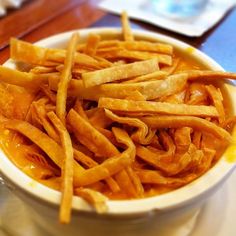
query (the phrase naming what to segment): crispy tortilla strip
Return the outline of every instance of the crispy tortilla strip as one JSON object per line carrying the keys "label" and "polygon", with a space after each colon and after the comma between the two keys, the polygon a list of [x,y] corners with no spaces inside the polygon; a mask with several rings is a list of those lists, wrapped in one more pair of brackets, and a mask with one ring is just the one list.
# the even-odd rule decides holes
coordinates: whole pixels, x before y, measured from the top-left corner
{"label": "crispy tortilla strip", "polygon": [[77,99],[75,104],[73,108],[82,118],[88,121],[88,118],[86,113],[82,105],[82,101],[79,99]]}
{"label": "crispy tortilla strip", "polygon": [[136,127],[137,129],[131,136],[132,140],[134,140],[134,141],[142,144],[146,144],[146,137],[148,134],[148,130],[149,132],[147,125],[139,119],[138,118],[122,117],[117,115],[110,111],[106,109],[105,108],[105,113],[107,117],[114,121],[122,124],[126,124],[133,127]]}
{"label": "crispy tortilla strip", "polygon": [[167,73],[168,73],[168,75],[174,74],[175,70],[177,69],[180,62],[180,59],[178,58],[173,58],[173,61],[171,66],[167,66],[162,68],[161,70]]}
{"label": "crispy tortilla strip", "polygon": [[100,109],[98,108],[96,112],[97,113],[94,113],[89,119],[89,121],[94,127],[99,128],[97,127],[101,128],[105,128],[109,126],[110,124],[111,126],[112,121],[105,113],[104,109],[100,108]]}
{"label": "crispy tortilla strip", "polygon": [[56,101],[56,113],[57,115],[63,123],[64,125],[65,123],[66,109],[67,93],[68,85],[72,77],[71,72],[71,70],[74,64],[74,57],[76,49],[78,43],[79,35],[76,33],[71,36],[71,38],[69,42],[68,49],[66,55],[65,61],[64,62],[64,66],[58,86]]}
{"label": "crispy tortilla strip", "polygon": [[205,84],[197,83],[191,83],[189,86],[189,97],[187,103],[187,104],[192,105],[208,105],[208,93],[204,85]]}
{"label": "crispy tortilla strip", "polygon": [[[86,166],[88,168],[92,168],[99,165],[98,163],[88,156],[82,152],[74,148],[74,158],[84,166]],[[120,190],[119,186],[118,185],[115,180],[111,177],[109,177],[106,179],[105,180],[107,183],[112,192],[119,192]]]}
{"label": "crispy tortilla strip", "polygon": [[144,191],[144,189],[140,180],[138,176],[134,170],[132,169],[134,168],[128,167],[126,170],[129,177],[134,187],[138,197],[143,197]]}
{"label": "crispy tortilla strip", "polygon": [[[68,89],[68,95],[77,97],[83,99],[93,100],[98,101],[100,97],[123,98],[128,97],[132,92],[137,91],[141,93],[147,100],[155,99],[163,96],[167,96],[173,94],[182,90],[186,84],[187,78],[185,73],[180,75],[174,75],[169,77],[165,80],[150,81],[144,82],[125,84],[113,83],[115,84],[105,84],[88,88],[84,88],[83,81],[79,80],[71,79]],[[57,90],[58,82],[58,77],[53,76],[49,78],[49,86],[51,90]]]}
{"label": "crispy tortilla strip", "polygon": [[120,80],[124,80],[128,78],[150,73],[156,70],[158,70],[158,63],[157,59],[152,59],[150,60],[121,65],[103,69],[91,72],[83,73],[82,76],[85,88],[91,87],[97,85]]}
{"label": "crispy tortilla strip", "polygon": [[54,67],[37,66],[36,66],[30,70],[30,73],[36,74],[49,73],[56,72],[56,68]]}
{"label": "crispy tortilla strip", "polygon": [[[12,38],[10,42],[10,50],[11,58],[14,60],[25,62],[30,64],[43,65],[41,66],[49,65],[53,62],[59,63],[63,63],[65,59],[66,55],[66,50],[58,49],[50,49],[37,46],[23,41]],[[75,56],[75,63],[79,65],[86,66],[90,68],[100,68],[99,64],[96,60],[89,56],[85,54],[81,53],[76,53]]]}
{"label": "crispy tortilla strip", "polygon": [[145,75],[136,77],[136,78],[125,81],[122,83],[134,83],[147,81],[154,80],[161,80],[165,78],[166,76],[167,78],[167,73],[162,71],[154,71],[156,72],[149,73]]}
{"label": "crispy tortilla strip", "polygon": [[191,144],[188,149],[186,153],[179,155],[179,158],[177,158],[177,154],[175,157],[179,160],[172,162],[167,162],[161,158],[162,156],[148,149],[143,146],[139,146],[136,148],[137,156],[143,160],[144,161],[151,165],[158,170],[164,171],[167,175],[174,175],[178,174],[186,169],[190,164],[192,160],[192,156],[195,155],[196,151],[196,147],[195,146]]}
{"label": "crispy tortilla strip", "polygon": [[[128,50],[137,51],[146,51],[160,53],[172,55],[173,53],[173,46],[169,44],[157,42],[139,41],[135,41],[129,42],[131,41],[110,40],[103,40],[98,43],[98,52],[101,50],[106,49],[110,50],[112,48],[123,48]],[[80,44],[78,47],[78,51],[82,52],[84,49],[86,45],[87,44]]]}
{"label": "crispy tortilla strip", "polygon": [[64,158],[62,168],[62,195],[59,214],[59,218],[61,223],[69,223],[70,221],[71,215],[71,211],[73,192],[73,164],[74,160],[73,155],[73,151],[72,142],[69,134],[67,130],[64,126],[63,124],[54,112],[49,112],[47,115],[60,135],[61,144],[63,149]]}
{"label": "crispy tortilla strip", "polygon": [[98,44],[101,38],[101,36],[97,34],[90,34],[88,37],[85,49],[84,48],[84,53],[88,55],[93,56],[96,54],[96,49],[97,51]]}
{"label": "crispy tortilla strip", "polygon": [[90,150],[98,156],[100,156],[104,158],[109,158],[118,154],[119,154],[119,152],[115,146],[103,135],[96,129],[87,121],[81,117],[78,113],[77,114],[72,108],[68,114],[67,119],[68,122],[72,128],[73,132],[78,140]]}
{"label": "crispy tortilla strip", "polygon": [[123,11],[121,15],[121,20],[122,28],[123,36],[125,41],[134,41],[134,36],[133,36],[129,21],[129,19],[126,11]]}
{"label": "crispy tortilla strip", "polygon": [[106,98],[100,98],[99,100],[98,107],[101,107],[115,111],[118,111],[126,113],[136,113],[140,112],[143,114],[160,114],[185,115],[189,115],[203,117],[218,117],[219,115],[215,107],[209,106],[197,106],[182,104],[174,104],[161,102],[143,101],[135,101],[122,99]]}
{"label": "crispy tortilla strip", "polygon": [[199,70],[189,70],[184,72],[188,74],[188,78],[189,80],[206,79],[210,79],[214,80],[221,79],[231,79],[235,80],[236,78],[236,73],[227,72],[221,71]]}
{"label": "crispy tortilla strip", "polygon": [[157,116],[155,117],[146,117],[140,118],[142,121],[146,123],[149,127],[158,129],[161,128],[179,128],[184,126],[192,128],[202,132],[209,133],[220,139],[223,139],[229,142],[233,141],[232,140],[231,136],[227,131],[213,123],[205,119],[189,116]]}
{"label": "crispy tortilla strip", "polygon": [[194,173],[193,174],[189,174],[187,177],[179,178],[168,177],[164,177],[160,172],[152,170],[147,170],[143,169],[145,170],[140,170],[136,171],[136,172],[140,179],[143,184],[153,184],[169,186],[174,187],[179,187],[185,185],[198,177],[198,175]]}
{"label": "crispy tortilla strip", "polygon": [[75,192],[76,195],[81,197],[91,205],[95,208],[96,212],[100,214],[104,213],[108,211],[107,200],[108,200],[106,196],[105,196],[99,192],[91,189],[85,188],[77,188],[76,187]]}
{"label": "crispy tortilla strip", "polygon": [[128,167],[133,161],[130,157],[130,150],[126,150],[122,153],[117,155],[106,160],[101,164],[92,168],[88,169],[81,173],[78,177],[78,182],[76,182],[76,186],[86,186],[97,182],[101,180],[106,179],[110,177],[124,169]]}
{"label": "crispy tortilla strip", "polygon": [[176,129],[174,135],[174,139],[177,150],[177,152],[178,152],[182,153],[187,151],[192,141],[191,138],[192,128],[188,127],[181,127]]}
{"label": "crispy tortilla strip", "polygon": [[48,97],[50,101],[54,104],[56,103],[56,94],[52,91],[50,89],[48,85],[44,84],[40,86],[41,91]]}
{"label": "crispy tortilla strip", "polygon": [[220,124],[224,122],[226,118],[225,115],[224,107],[223,102],[223,98],[221,93],[220,90],[216,89],[217,88],[212,85],[208,85],[207,84],[206,89],[208,92],[213,102],[213,103],[217,110],[220,116],[219,117],[219,122]]}
{"label": "crispy tortilla strip", "polygon": [[[52,139],[47,135],[38,129],[27,122],[18,120],[10,120],[5,123],[5,127],[19,132],[28,138],[34,143],[42,149],[58,167],[62,168],[63,163],[64,159],[64,156],[62,148]],[[73,163],[74,169],[74,181],[75,185],[78,179],[78,174],[84,170],[78,163],[74,161]]]}
{"label": "crispy tortilla strip", "polygon": [[[122,170],[117,174],[115,175],[115,179],[116,179],[122,191],[127,194],[128,197],[136,197],[140,194],[139,190],[141,190],[135,185],[133,184],[138,184],[137,180],[138,179],[134,180],[131,178],[130,177],[127,170],[128,166],[127,168]],[[112,131],[114,134],[117,141],[118,142],[124,144],[128,147],[125,152],[127,152],[127,154],[132,162],[134,162],[136,153],[134,144],[129,136],[126,131],[119,128],[114,127],[113,126]]]}
{"label": "crispy tortilla strip", "polygon": [[26,88],[33,89],[37,88],[42,84],[47,83],[48,79],[48,76],[44,75],[35,75],[31,73],[23,72],[17,70],[2,66],[0,66],[0,81],[9,84],[11,84],[19,86]]}
{"label": "crispy tortilla strip", "polygon": [[162,43],[156,42],[138,41],[131,42],[125,41],[127,42],[119,42],[118,45],[119,46],[124,48],[128,50],[137,51],[145,51],[167,54],[172,55],[173,53],[173,46],[169,44]]}
{"label": "crispy tortilla strip", "polygon": [[170,55],[155,53],[151,52],[135,51],[130,51],[125,49],[115,48],[111,49],[113,50],[107,50],[101,51],[101,50],[97,52],[97,55],[106,59],[111,60],[119,58],[120,59],[139,60],[144,60],[157,59],[159,63],[159,64],[171,66],[172,64],[172,58]]}

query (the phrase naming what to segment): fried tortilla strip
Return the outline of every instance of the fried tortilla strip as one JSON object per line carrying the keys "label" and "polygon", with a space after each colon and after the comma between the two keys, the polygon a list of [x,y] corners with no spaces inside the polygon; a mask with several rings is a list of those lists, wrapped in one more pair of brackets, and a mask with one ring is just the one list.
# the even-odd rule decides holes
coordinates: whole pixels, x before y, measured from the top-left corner
{"label": "fried tortilla strip", "polygon": [[108,200],[106,196],[105,196],[99,192],[91,189],[85,188],[77,188],[75,189],[75,193],[78,197],[79,196],[86,201],[95,208],[96,212],[100,214],[104,213],[108,211],[107,200]]}
{"label": "fried tortilla strip", "polygon": [[[148,134],[148,130],[149,132],[147,125],[139,119],[138,118],[124,117],[119,116],[110,111],[106,109],[105,108],[105,113],[107,117],[114,121],[122,124],[126,124],[133,127],[136,127],[137,129],[131,136],[132,140],[133,140],[136,142],[143,144],[147,144],[146,141],[146,137]],[[149,139],[148,141],[150,141]]]}
{"label": "fried tortilla strip", "polygon": [[[64,156],[62,148],[52,139],[47,135],[40,130],[33,126],[27,122],[18,120],[10,120],[5,123],[5,127],[9,129],[11,129],[17,131],[25,136],[42,149],[58,167],[62,168],[64,159]],[[75,161],[73,162],[74,172],[74,183],[76,184],[78,180],[78,175],[79,173],[84,171],[84,169]]]}
{"label": "fried tortilla strip", "polygon": [[73,153],[72,141],[71,140],[70,135],[59,118],[58,118],[54,112],[49,112],[47,115],[51,121],[58,132],[60,137],[61,143],[63,150],[64,158],[62,168],[62,195],[59,214],[59,218],[61,223],[69,223],[70,221],[71,215],[71,211],[73,192],[73,164],[74,160]]}
{"label": "fried tortilla strip", "polygon": [[[122,48],[133,51],[146,51],[159,53],[171,55],[173,54],[173,46],[169,44],[157,42],[139,41],[129,41],[111,40],[103,40],[98,43],[98,52],[101,50],[106,49],[110,50],[112,48]],[[86,45],[87,44],[80,44],[78,47],[78,51],[82,52],[84,49]]]}
{"label": "fried tortilla strip", "polygon": [[[83,81],[79,80],[71,79],[68,89],[68,95],[76,97],[83,99],[98,101],[100,97],[123,98],[128,97],[132,92],[137,91],[141,93],[147,100],[155,99],[163,96],[167,96],[178,92],[182,90],[186,84],[187,78],[186,74],[175,75],[171,76],[164,80],[151,81],[135,83],[125,84],[115,83],[109,84],[105,84],[88,88],[84,88]],[[49,78],[49,85],[50,89],[56,91],[58,84],[58,78],[54,76]]]}
{"label": "fried tortilla strip", "polygon": [[136,51],[140,51],[153,52],[167,54],[172,55],[173,53],[173,46],[169,44],[162,43],[156,42],[138,41],[128,42],[130,41],[126,41],[124,42],[119,42],[118,45],[119,46],[124,48],[128,50]]}
{"label": "fried tortilla strip", "polygon": [[[40,47],[23,41],[12,38],[10,42],[10,53],[11,59],[24,62],[31,64],[33,64],[45,66],[55,62],[58,63],[63,63],[65,59],[66,55],[66,50],[60,49],[52,49]],[[98,61],[97,61],[91,57],[85,54],[76,52],[75,57],[75,63],[79,65],[86,66],[90,68],[100,68]]]}
{"label": "fried tortilla strip", "polygon": [[186,127],[190,127],[197,130],[202,132],[209,133],[220,139],[223,139],[229,142],[233,141],[232,140],[231,136],[227,131],[213,123],[205,119],[199,118],[200,117],[184,116],[157,116],[153,117],[149,116],[151,117],[146,117],[140,118],[142,121],[146,123],[149,127],[158,129],[161,128],[180,128],[184,126]]}
{"label": "fried tortilla strip", "polygon": [[223,98],[221,93],[220,90],[216,89],[217,88],[212,85],[208,85],[206,86],[206,90],[207,90],[209,94],[211,99],[212,99],[213,103],[217,110],[220,116],[219,117],[219,122],[220,124],[224,122],[226,118],[225,115],[224,107],[223,102]]}
{"label": "fried tortilla strip", "polygon": [[190,164],[192,160],[192,156],[196,154],[196,148],[195,146],[191,144],[188,149],[184,154],[177,155],[176,153],[175,158],[177,158],[177,161],[169,162],[169,163],[164,161],[163,158],[160,158],[158,153],[156,153],[148,149],[143,146],[139,146],[136,148],[137,156],[143,160],[144,161],[151,165],[158,170],[162,170],[163,171],[168,175],[174,175],[178,174],[186,169]]}
{"label": "fried tortilla strip", "polygon": [[123,11],[121,15],[121,20],[122,28],[123,36],[125,41],[134,41],[134,36],[133,36],[129,21],[129,19],[126,11]]}
{"label": "fried tortilla strip", "polygon": [[[130,177],[128,173],[127,166],[127,168],[122,170],[117,174],[115,175],[115,179],[116,179],[121,189],[122,190],[130,197],[137,197],[140,193],[140,187],[137,187],[138,183],[138,179],[133,179],[134,176]],[[114,127],[113,126],[112,131],[114,134],[117,141],[118,142],[124,144],[128,147],[125,152],[127,152],[127,154],[132,162],[134,162],[136,153],[134,144],[127,133],[127,132],[119,128]]]}
{"label": "fried tortilla strip", "polygon": [[219,115],[215,107],[211,106],[200,106],[202,105],[197,106],[182,104],[174,104],[162,102],[142,101],[135,101],[122,99],[106,98],[104,97],[99,99],[98,107],[102,107],[114,111],[118,111],[126,113],[137,113],[141,112],[143,114],[165,114],[180,115],[184,116],[185,115],[189,115],[203,117],[218,117]]}
{"label": "fried tortilla strip", "polygon": [[99,51],[97,53],[99,56],[109,60],[117,59],[117,58],[121,59],[138,60],[138,61],[141,60],[141,61],[145,60],[156,59],[158,60],[159,64],[170,66],[172,65],[172,58],[170,55],[155,53],[151,52],[135,51],[131,51],[120,48],[113,48],[113,50]]}
{"label": "fried tortilla strip", "polygon": [[168,177],[164,177],[160,172],[152,170],[147,170],[143,169],[145,170],[137,170],[136,172],[140,179],[143,184],[155,184],[168,186],[175,187],[179,187],[185,185],[198,177],[198,175],[194,174],[189,174],[186,179],[186,177],[180,178]]}
{"label": "fried tortilla strip", "polygon": [[56,94],[52,91],[50,89],[48,85],[44,84],[40,86],[41,91],[47,96],[45,97],[48,97],[50,101],[54,104],[56,103]]}
{"label": "fried tortilla strip", "polygon": [[38,88],[41,84],[47,83],[48,79],[48,76],[46,75],[36,75],[31,73],[23,72],[17,70],[2,66],[0,66],[0,81],[9,84],[11,84],[23,87],[25,88],[34,89]]}
{"label": "fried tortilla strip", "polygon": [[189,80],[206,79],[216,80],[219,79],[231,79],[235,80],[236,78],[236,73],[227,72],[221,71],[199,70],[190,70],[183,72],[188,74],[188,78]]}
{"label": "fried tortilla strip", "polygon": [[[85,166],[89,168],[92,168],[99,165],[98,163],[88,156],[82,152],[74,148],[74,158],[79,162]],[[109,177],[106,179],[105,180],[112,192],[118,192],[121,190],[116,182],[112,177]]]}
{"label": "fried tortilla strip", "polygon": [[177,150],[177,152],[178,152],[182,153],[187,151],[192,141],[191,138],[192,128],[188,127],[181,127],[176,129],[174,135],[174,139]]}
{"label": "fried tortilla strip", "polygon": [[154,80],[161,80],[165,78],[166,76],[167,78],[167,73],[162,71],[154,71],[156,72],[149,73],[145,75],[136,77],[136,78],[125,81],[122,83],[134,83],[147,81]]}
{"label": "fried tortilla strip", "polygon": [[76,182],[76,186],[86,186],[107,178],[112,176],[117,173],[131,165],[133,161],[130,157],[130,150],[125,150],[124,152],[117,155],[106,160],[101,164],[92,168],[86,170],[79,175],[78,182]]}
{"label": "fried tortilla strip", "polygon": [[79,99],[77,99],[75,104],[73,108],[83,119],[88,120],[88,118],[82,105],[82,101]]}
{"label": "fried tortilla strip", "polygon": [[85,88],[91,87],[97,85],[120,80],[124,80],[128,78],[150,73],[155,71],[158,70],[158,60],[156,59],[152,59],[150,60],[144,61],[131,63],[118,66],[111,67],[91,72],[83,73],[82,76]]}
{"label": "fried tortilla strip", "polygon": [[71,38],[69,42],[68,49],[66,55],[66,57],[64,62],[64,66],[58,86],[56,101],[56,113],[57,115],[63,123],[65,125],[66,108],[67,92],[69,81],[72,79],[71,70],[74,64],[74,57],[76,49],[78,43],[79,35],[76,33],[71,36]]}
{"label": "fried tortilla strip", "polygon": [[96,54],[96,49],[97,51],[98,44],[101,39],[101,36],[97,34],[90,34],[88,37],[87,41],[86,46],[84,49],[84,53],[88,55],[93,56]]}
{"label": "fried tortilla strip", "polygon": [[49,73],[56,72],[56,68],[54,67],[37,66],[36,66],[30,70],[30,73],[36,74]]}
{"label": "fried tortilla strip", "polygon": [[89,121],[94,127],[99,128],[97,127],[101,128],[105,128],[109,126],[110,124],[111,126],[112,121],[105,113],[104,109],[100,108],[100,109],[98,108],[96,112],[97,113],[94,113],[89,119]]}
{"label": "fried tortilla strip", "polygon": [[134,168],[129,167],[127,168],[126,169],[127,173],[134,187],[138,197],[143,197],[144,191],[144,189],[140,180],[138,176],[134,170],[132,169]]}
{"label": "fried tortilla strip", "polygon": [[98,156],[100,156],[104,158],[109,158],[112,156],[118,155],[120,153],[119,152],[115,146],[103,135],[96,129],[87,121],[80,116],[75,110],[71,109],[69,113],[68,112],[67,120],[70,125],[72,128],[73,132],[78,140],[90,150]]}

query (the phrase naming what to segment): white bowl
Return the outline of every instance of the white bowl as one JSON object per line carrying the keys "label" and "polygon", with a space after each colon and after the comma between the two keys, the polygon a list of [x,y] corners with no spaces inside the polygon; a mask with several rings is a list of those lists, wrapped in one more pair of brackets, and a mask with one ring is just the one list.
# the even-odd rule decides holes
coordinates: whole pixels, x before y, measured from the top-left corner
{"label": "white bowl", "polygon": [[[24,202],[38,211],[37,217],[35,219],[55,235],[64,235],[69,232],[69,235],[76,235],[83,222],[85,225],[85,232],[88,225],[80,219],[84,217],[89,222],[100,222],[100,230],[102,227],[101,222],[106,222],[116,218],[116,223],[124,220],[128,222],[138,219],[138,222],[147,220],[149,215],[161,216],[162,215],[174,215],[173,212],[179,212],[178,219],[181,215],[185,217],[194,209],[198,207],[211,195],[216,191],[232,172],[235,166],[234,162],[229,162],[226,155],[222,156],[215,166],[202,176],[191,183],[178,189],[162,195],[136,200],[115,200],[108,201],[108,205],[109,211],[103,215],[97,215],[89,205],[85,201],[78,197],[73,197],[73,215],[71,224],[65,228],[61,226],[57,225],[58,206],[60,201],[60,193],[41,184],[31,178],[18,169],[5,155],[3,152],[0,152],[0,171],[7,185],[22,198]],[[198,50],[184,43],[172,38],[155,33],[138,30],[134,30],[135,38],[165,42],[173,45],[178,50],[189,53],[189,57],[195,59],[204,64],[208,68],[214,70],[223,70],[223,68],[210,58]],[[50,37],[40,41],[36,44],[46,47],[64,48],[67,44],[69,38],[72,32],[68,32]],[[115,38],[121,34],[121,30],[112,28],[94,28],[88,29],[78,30],[83,41],[87,36],[91,32],[100,34],[104,37]],[[225,83],[225,86],[231,100],[235,102],[236,96],[236,89],[234,85],[230,83]],[[9,67],[14,67],[14,63],[9,60],[5,65]],[[236,103],[232,103],[233,114],[236,114]],[[235,147],[231,145],[231,156],[236,151]],[[236,133],[233,131],[233,139],[236,140]],[[56,224],[59,230],[55,231]],[[95,223],[92,228],[96,228]]]}

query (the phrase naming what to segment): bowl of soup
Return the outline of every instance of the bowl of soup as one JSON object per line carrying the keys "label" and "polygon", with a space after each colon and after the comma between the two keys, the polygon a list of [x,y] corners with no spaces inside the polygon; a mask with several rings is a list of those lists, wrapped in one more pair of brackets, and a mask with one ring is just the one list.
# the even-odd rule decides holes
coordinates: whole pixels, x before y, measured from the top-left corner
{"label": "bowl of soup", "polygon": [[[125,231],[128,224],[137,227],[150,221],[150,217],[169,219],[187,219],[219,188],[234,170],[235,134],[233,127],[235,110],[234,102],[236,91],[234,84],[230,79],[236,79],[234,74],[224,72],[222,67],[200,51],[180,41],[160,34],[134,29],[130,39],[121,29],[109,28],[93,28],[59,34],[42,40],[34,45],[15,39],[11,40],[11,59],[0,69],[1,87],[1,146],[0,171],[6,183],[28,206],[35,221],[54,235],[75,235],[79,232],[90,235],[95,231],[100,235],[119,228]],[[64,214],[70,219],[66,227],[58,222],[59,205],[62,204],[63,195],[67,210],[60,209],[60,216]]]}

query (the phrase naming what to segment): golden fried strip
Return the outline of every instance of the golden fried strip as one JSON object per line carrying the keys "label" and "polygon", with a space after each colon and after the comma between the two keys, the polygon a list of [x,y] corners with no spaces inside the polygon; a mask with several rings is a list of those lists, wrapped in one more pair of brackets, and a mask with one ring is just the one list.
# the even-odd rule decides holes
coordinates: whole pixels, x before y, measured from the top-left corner
{"label": "golden fried strip", "polygon": [[179,155],[178,161],[170,162],[166,162],[162,156],[157,153],[154,152],[143,146],[139,146],[136,148],[137,154],[137,156],[143,160],[144,161],[156,168],[163,171],[167,174],[170,175],[174,175],[178,174],[187,168],[189,164],[190,164],[192,160],[192,156],[196,154],[196,148],[195,146],[191,144],[188,149],[184,154]]}
{"label": "golden fried strip", "polygon": [[[19,120],[9,120],[4,124],[6,128],[14,130],[19,132],[28,138],[34,143],[42,149],[58,167],[62,168],[64,157],[63,151],[61,147],[52,139],[47,135],[40,130],[35,127],[27,122]],[[78,180],[78,174],[84,170],[78,163],[74,161],[73,163],[74,171],[74,181],[75,185]]]}
{"label": "golden fried strip", "polygon": [[153,52],[167,54],[172,55],[173,51],[173,46],[169,44],[162,43],[156,42],[139,41],[135,41],[131,42],[127,41],[124,42],[120,41],[122,42],[118,42],[118,46],[122,47],[128,50],[139,51]]}
{"label": "golden fried strip", "polygon": [[188,70],[183,72],[188,74],[188,78],[189,80],[206,79],[210,79],[214,80],[221,79],[231,79],[235,80],[236,78],[236,73],[226,72],[222,71],[218,71],[202,70]]}
{"label": "golden fried strip", "polygon": [[[74,148],[74,158],[85,166],[89,168],[92,168],[99,165],[98,163],[88,156],[82,152]],[[106,181],[112,192],[118,192],[121,190],[116,182],[112,177],[108,177],[108,178],[104,180]]]}
{"label": "golden fried strip", "polygon": [[98,108],[96,112],[89,118],[89,121],[94,127],[99,128],[97,127],[101,128],[105,128],[109,126],[112,122],[111,118],[110,120],[109,118],[105,113],[104,109],[100,109]]}
{"label": "golden fried strip", "polygon": [[[98,51],[110,50],[113,48],[121,49],[121,48],[133,51],[140,51],[153,52],[171,55],[173,54],[173,46],[169,44],[157,42],[139,41],[129,41],[111,40],[103,40],[99,42],[98,45],[97,51],[100,52]],[[77,49],[78,51],[82,52],[84,49],[86,45],[87,44],[80,44]]]}
{"label": "golden fried strip", "polygon": [[42,75],[37,75],[30,73],[18,71],[17,70],[2,66],[0,66],[0,81],[3,82],[10,84],[16,85],[27,88],[31,89],[35,89],[39,87],[41,84],[46,83],[47,83],[48,79],[48,76]]}
{"label": "golden fried strip", "polygon": [[58,118],[54,112],[49,112],[47,115],[60,135],[61,144],[63,149],[64,158],[62,168],[62,195],[59,214],[59,218],[61,223],[69,223],[70,221],[71,215],[71,211],[73,192],[73,162],[74,160],[73,155],[73,151],[72,142],[69,134],[67,130],[64,126],[60,119]]}
{"label": "golden fried strip", "polygon": [[131,29],[128,16],[126,11],[123,11],[121,15],[121,20],[122,28],[123,36],[125,41],[134,41],[134,37]]}
{"label": "golden fried strip", "polygon": [[138,197],[143,197],[144,191],[144,189],[140,180],[138,176],[134,170],[132,169],[134,168],[129,167],[127,168],[126,169],[127,173],[134,187]]}
{"label": "golden fried strip", "polygon": [[86,186],[97,182],[101,180],[106,179],[110,177],[124,169],[128,167],[133,161],[130,157],[130,150],[126,150],[122,153],[117,155],[106,160],[101,164],[92,168],[88,169],[81,173],[78,177],[78,181],[76,182],[76,186]]}
{"label": "golden fried strip", "polygon": [[[49,65],[55,62],[58,63],[63,63],[65,59],[66,55],[66,50],[60,49],[43,48],[23,41],[12,38],[10,42],[10,55],[13,60],[15,60],[25,62],[30,64],[43,65],[41,66]],[[100,68],[98,61],[97,61],[91,57],[85,54],[76,52],[75,57],[75,62],[76,64],[91,68]]]}
{"label": "golden fried strip", "polygon": [[130,51],[125,49],[119,48],[113,48],[113,50],[107,50],[101,51],[101,50],[97,52],[97,56],[98,54],[99,56],[110,60],[119,58],[120,59],[138,60],[144,60],[157,59],[159,63],[159,64],[171,66],[172,64],[172,57],[169,55],[157,53],[150,52],[136,51]]}
{"label": "golden fried strip", "polygon": [[71,38],[69,42],[68,49],[64,63],[65,66],[64,66],[58,86],[56,101],[56,113],[57,115],[63,123],[64,125],[65,123],[66,109],[67,91],[69,82],[70,81],[72,76],[71,74],[71,70],[74,64],[74,56],[78,42],[79,37],[80,36],[76,33],[71,36]]}
{"label": "golden fried strip", "polygon": [[143,169],[145,170],[137,170],[136,172],[140,179],[143,184],[155,184],[168,186],[175,187],[179,187],[185,185],[198,177],[198,175],[196,174],[189,174],[189,176],[181,178],[168,177],[164,177],[160,172],[152,170],[147,170]]}
{"label": "golden fried strip", "polygon": [[56,72],[56,71],[55,67],[50,67],[40,66],[36,66],[30,70],[30,73],[36,74],[49,73]]}
{"label": "golden fried strip", "polygon": [[75,192],[76,195],[81,197],[94,207],[97,213],[101,214],[107,212],[108,210],[108,206],[106,205],[107,199],[104,195],[97,191],[91,189],[85,188],[77,188],[76,187]]}
{"label": "golden fried strip", "polygon": [[160,114],[185,115],[189,115],[203,117],[218,117],[219,115],[215,107],[211,106],[200,106],[202,105],[197,106],[182,104],[174,104],[162,102],[140,101],[136,101],[121,99],[107,98],[103,97],[99,99],[98,107],[109,109],[114,111],[118,111],[126,113],[136,113],[140,112],[143,114]]}
{"label": "golden fried strip", "polygon": [[97,51],[98,44],[101,39],[101,36],[97,34],[90,34],[88,37],[87,41],[86,46],[84,49],[84,53],[88,55],[93,56],[96,54],[96,49]]}
{"label": "golden fried strip", "polygon": [[[115,175],[115,179],[116,179],[121,189],[122,190],[130,197],[135,197],[139,196],[140,192],[140,188],[136,186],[138,185],[138,179],[133,179],[134,176],[130,177],[127,170],[128,166],[127,165],[126,169],[121,170],[120,172]],[[114,127],[113,126],[112,131],[114,134],[117,141],[118,142],[124,144],[128,147],[125,152],[128,152],[126,153],[132,161],[133,162],[134,162],[136,153],[134,144],[130,138],[126,131],[119,128]]]}
{"label": "golden fried strip", "polygon": [[156,59],[152,59],[150,60],[144,61],[131,63],[118,66],[111,67],[91,72],[83,73],[82,76],[85,88],[91,87],[97,85],[120,80],[124,80],[128,78],[150,73],[154,71],[158,70],[158,60]]}
{"label": "golden fried strip", "polygon": [[110,111],[106,109],[105,108],[105,113],[107,117],[114,121],[122,124],[126,124],[130,126],[136,127],[137,129],[131,136],[132,139],[137,142],[143,144],[147,144],[146,141],[146,137],[148,134],[148,130],[149,132],[147,125],[139,119],[138,118],[124,117],[119,116]]}
{"label": "golden fried strip", "polygon": [[96,129],[87,121],[81,117],[78,113],[71,109],[69,113],[68,112],[67,120],[70,125],[72,128],[75,135],[77,139],[91,151],[97,155],[102,157],[105,158],[109,158],[118,154],[119,154],[119,152],[115,146],[103,135]]}
{"label": "golden fried strip", "polygon": [[149,127],[158,129],[161,128],[179,128],[184,126],[188,127],[192,127],[192,128],[202,132],[210,133],[216,137],[220,139],[223,139],[229,142],[233,141],[232,140],[231,136],[227,131],[213,123],[205,119],[199,118],[200,117],[186,116],[158,116],[154,117],[146,117],[140,118],[142,121],[146,123]]}
{"label": "golden fried strip", "polygon": [[[76,97],[83,99],[93,100],[97,101],[101,97],[121,98],[125,98],[129,96],[131,92],[137,91],[141,93],[147,100],[155,99],[163,96],[167,96],[173,94],[182,90],[186,84],[187,79],[186,74],[175,75],[171,76],[164,80],[150,81],[136,83],[124,84],[117,83],[111,84],[105,84],[88,88],[84,88],[83,82],[80,80],[71,79],[68,89],[68,95]],[[49,78],[49,86],[53,91],[57,90],[58,82],[58,78],[54,76]]]}
{"label": "golden fried strip", "polygon": [[134,83],[147,81],[156,80],[161,80],[165,78],[166,76],[167,78],[167,73],[162,71],[154,71],[156,72],[149,73],[145,75],[136,77],[136,78],[125,81],[122,83]]}
{"label": "golden fried strip", "polygon": [[219,122],[220,124],[224,122],[226,117],[225,118],[225,114],[223,102],[223,98],[221,92],[218,90],[212,85],[208,85],[207,84],[206,89],[208,92],[213,102],[213,103],[217,110],[219,114]]}

